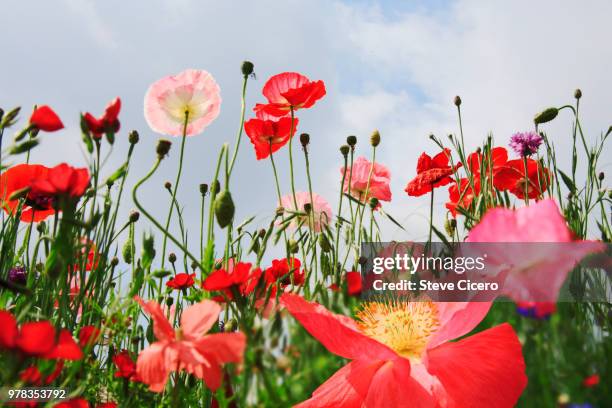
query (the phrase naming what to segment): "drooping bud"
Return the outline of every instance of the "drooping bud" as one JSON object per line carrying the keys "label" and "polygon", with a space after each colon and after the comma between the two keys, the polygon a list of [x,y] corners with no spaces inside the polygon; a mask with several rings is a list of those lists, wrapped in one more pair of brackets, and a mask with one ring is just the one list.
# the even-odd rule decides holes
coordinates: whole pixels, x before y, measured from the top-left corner
{"label": "drooping bud", "polygon": [[128,139],[129,143],[133,145],[138,143],[139,141],[139,135],[137,131],[135,130],[133,130],[129,132]]}
{"label": "drooping bud", "polygon": [[112,267],[116,267],[119,263],[119,259],[117,257],[113,257],[111,260],[111,265]]}
{"label": "drooping bud", "polygon": [[381,140],[381,138],[380,134],[378,130],[376,130],[371,134],[370,138],[370,142],[373,147],[375,147],[379,145]]}
{"label": "drooping bud", "polygon": [[310,137],[308,133],[304,133],[300,134],[300,142],[302,146],[302,147],[306,148],[308,145],[310,141]]}
{"label": "drooping bud", "polygon": [[582,93],[581,89],[576,89],[574,93],[574,97],[577,99],[580,99],[582,97]]}
{"label": "drooping bud", "polygon": [[160,160],[164,158],[169,152],[172,142],[166,139],[159,139],[156,148],[157,155]]}
{"label": "drooping bud", "polygon": [[459,97],[458,95],[454,97],[454,102],[455,106],[459,107],[461,105],[462,101],[460,97],[460,95]]}
{"label": "drooping bud", "polygon": [[202,183],[201,185],[200,183],[199,189],[202,196],[205,196],[207,194],[208,190],[208,184],[204,183]]}
{"label": "drooping bud", "polygon": [[140,213],[137,211],[131,211],[129,217],[129,221],[132,223],[134,223],[138,221],[140,216]]}
{"label": "drooping bud", "polygon": [[350,150],[350,147],[347,145],[343,145],[340,147],[340,151],[342,155],[346,158]]}
{"label": "drooping bud", "polygon": [[168,261],[172,264],[176,263],[177,257],[175,253],[170,253],[168,256]]}
{"label": "drooping bud", "polygon": [[299,250],[299,245],[297,241],[293,239],[290,239],[288,243],[288,249],[291,254],[296,254]]}
{"label": "drooping bud", "polygon": [[3,128],[9,127],[16,123],[16,119],[19,113],[21,108],[20,107],[16,107],[5,114],[3,116],[1,121],[0,119],[0,129]]}
{"label": "drooping bud", "polygon": [[166,181],[164,184],[164,188],[168,190],[171,190],[172,186],[171,182],[170,181]]}
{"label": "drooping bud", "polygon": [[356,145],[357,141],[357,137],[353,135],[349,135],[346,140],[347,144],[351,147],[353,147]]}
{"label": "drooping bud", "polygon": [[598,175],[599,180],[602,181],[604,180],[605,176],[604,172],[600,172]]}
{"label": "drooping bud", "polygon": [[235,207],[229,190],[224,190],[216,196],[214,204],[214,210],[217,221],[220,227],[224,228],[229,225],[232,220],[234,216],[235,211]]}
{"label": "drooping bud", "polygon": [[375,197],[371,197],[369,201],[369,205],[372,210],[374,210],[378,207],[379,203],[379,200]]}
{"label": "drooping bud", "polygon": [[548,122],[553,120],[558,114],[558,109],[554,107],[550,107],[552,108],[548,108],[534,116],[534,123],[536,124],[540,124]]}
{"label": "drooping bud", "polygon": [[252,74],[253,74],[254,70],[254,64],[251,62],[246,60],[242,62],[241,71],[243,75],[243,76],[247,77]]}
{"label": "drooping bud", "polygon": [[284,208],[281,206],[277,207],[277,208],[275,212],[277,217],[280,216],[282,216],[284,213]]}

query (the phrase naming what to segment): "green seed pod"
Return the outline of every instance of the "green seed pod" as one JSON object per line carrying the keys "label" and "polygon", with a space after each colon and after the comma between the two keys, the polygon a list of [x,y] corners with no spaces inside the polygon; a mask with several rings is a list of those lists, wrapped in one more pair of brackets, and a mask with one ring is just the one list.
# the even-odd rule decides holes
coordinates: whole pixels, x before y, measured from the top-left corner
{"label": "green seed pod", "polygon": [[123,259],[127,264],[131,264],[133,260],[133,241],[130,237],[125,243],[122,249],[122,255]]}
{"label": "green seed pod", "polygon": [[254,73],[254,65],[252,62],[244,60],[242,64],[241,69],[242,74],[246,77]]}
{"label": "green seed pod", "polygon": [[373,147],[375,147],[379,145],[381,140],[380,132],[377,130],[375,130],[370,137],[370,142]]}
{"label": "green seed pod", "polygon": [[139,141],[139,135],[137,131],[135,130],[133,130],[129,133],[128,138],[129,143],[133,145],[138,143]]}
{"label": "green seed pod", "polygon": [[327,253],[327,252],[331,251],[331,245],[329,241],[329,240],[325,234],[320,234],[318,238],[318,242],[320,247],[322,251],[323,252]]}
{"label": "green seed pod", "polygon": [[340,148],[341,155],[342,154],[346,158],[350,150],[350,147],[347,145],[342,145]]}
{"label": "green seed pod", "polygon": [[534,123],[536,124],[540,124],[548,122],[553,120],[558,114],[558,109],[553,107],[551,107],[537,114],[534,118]]}
{"label": "green seed pod", "polygon": [[214,210],[217,221],[220,227],[224,228],[229,225],[232,220],[234,216],[235,211],[235,207],[229,190],[224,190],[216,196],[214,204]]}
{"label": "green seed pod", "polygon": [[351,147],[353,147],[356,145],[357,141],[357,137],[353,135],[349,135],[346,140],[347,144]]}

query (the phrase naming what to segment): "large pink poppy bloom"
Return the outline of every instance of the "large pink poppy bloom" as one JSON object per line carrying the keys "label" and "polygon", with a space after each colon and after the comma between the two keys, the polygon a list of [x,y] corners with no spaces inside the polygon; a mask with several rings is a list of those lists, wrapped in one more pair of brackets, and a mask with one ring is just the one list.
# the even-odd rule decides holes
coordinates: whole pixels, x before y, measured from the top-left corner
{"label": "large pink poppy bloom", "polygon": [[188,125],[185,132],[189,136],[199,134],[219,115],[221,102],[220,88],[211,74],[203,70],[188,69],[176,75],[163,78],[152,84],[145,95],[144,106],[145,117],[150,127],[158,133],[174,136],[182,136],[186,112],[188,116]]}
{"label": "large pink poppy bloom", "polygon": [[448,341],[466,335],[483,319],[490,307],[490,303],[463,302],[458,303],[410,302],[385,303],[373,302],[365,304],[356,321],[346,316],[333,314],[322,306],[292,294],[284,294],[280,300],[304,328],[331,352],[351,361],[333,375],[315,391],[310,399],[301,403],[298,407],[366,407],[370,408],[403,407],[513,407],[526,385],[525,366],[519,341],[512,327],[505,323],[455,342]]}
{"label": "large pink poppy bloom", "polygon": [[[602,242],[586,241],[574,241],[572,234],[555,201],[550,198],[532,205],[514,210],[499,208],[489,210],[477,225],[470,232],[466,242],[479,243],[492,243],[487,246],[487,270],[497,273],[506,273],[502,293],[517,302],[555,302],[568,273],[588,254],[604,250],[606,246]],[[505,243],[503,245],[493,243]]]}
{"label": "large pink poppy bloom", "polygon": [[[305,204],[311,204],[311,210],[314,215],[314,221],[313,230],[316,232],[320,232],[323,226],[327,225],[331,221],[332,215],[332,210],[328,202],[323,197],[316,193],[312,192],[312,203],[311,201],[310,192],[296,192],[295,196],[297,204],[297,210],[295,207],[292,194],[285,195],[281,199],[280,206],[290,211],[299,212],[305,212],[304,208]],[[292,226],[296,226],[301,222],[303,226],[310,227],[309,216],[303,215],[301,216],[296,216],[292,222]]]}
{"label": "large pink poppy bloom", "polygon": [[[349,178],[350,180],[350,195],[363,202],[367,202],[370,198],[374,197],[381,201],[391,201],[392,195],[390,188],[390,180],[391,174],[387,167],[375,162],[372,171],[372,163],[362,156],[356,159],[351,167],[347,167],[344,185],[344,192],[349,193]],[[346,170],[343,166],[340,170],[342,176]],[[371,171],[372,173],[368,188],[368,179]],[[367,198],[365,195],[367,187],[368,191]]]}
{"label": "large pink poppy bloom", "polygon": [[206,334],[217,321],[221,308],[216,302],[209,300],[204,300],[185,309],[182,313],[180,321],[180,327],[175,331],[159,305],[154,301],[145,302],[136,296],[136,299],[146,313],[150,315],[154,324],[153,330],[157,341],[139,353],[136,370],[139,380],[148,385],[151,391],[160,392],[164,389],[170,372],[183,370],[205,381],[206,385],[212,390],[216,390],[221,384],[222,378],[222,364],[227,363],[238,363],[242,360],[246,342],[245,336],[242,332]]}
{"label": "large pink poppy bloom", "polygon": [[315,102],[325,96],[326,92],[324,83],[320,80],[316,81],[312,81],[304,75],[294,72],[285,72],[270,77],[264,86],[262,92],[268,101],[268,104],[257,104],[254,109],[257,113],[261,112],[278,117],[282,117],[290,113],[291,108],[296,110],[313,106]]}

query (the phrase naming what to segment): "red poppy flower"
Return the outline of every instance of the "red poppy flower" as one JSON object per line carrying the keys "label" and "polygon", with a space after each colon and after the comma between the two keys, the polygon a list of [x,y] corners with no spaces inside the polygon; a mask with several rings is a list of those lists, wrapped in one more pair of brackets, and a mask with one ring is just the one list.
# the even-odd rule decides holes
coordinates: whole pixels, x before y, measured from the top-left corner
{"label": "red poppy flower", "polygon": [[529,199],[541,197],[547,189],[549,184],[549,173],[548,169],[541,167],[537,161],[530,159],[526,159],[527,163],[527,172],[525,172],[525,164],[523,159],[509,160],[504,166],[499,169],[494,179],[494,184],[496,188],[503,191],[507,190],[516,196],[521,199],[525,199],[525,190]]}
{"label": "red poppy flower", "polygon": [[274,116],[281,117],[287,115],[291,109],[296,110],[303,108],[309,108],[314,105],[316,101],[322,98],[326,93],[325,86],[323,81],[311,81],[306,76],[293,72],[286,72],[270,77],[264,86],[262,93],[268,99],[268,104],[257,104],[254,109],[257,113],[261,111]]}
{"label": "red poppy flower", "polygon": [[81,398],[74,398],[69,400],[61,402],[55,405],[54,404],[54,408],[89,408],[90,406],[88,402],[85,399]]}
{"label": "red poppy flower", "polygon": [[116,366],[117,370],[114,374],[115,377],[122,378],[126,378],[137,382],[136,365],[135,361],[131,359],[129,352],[126,350],[122,350],[112,358],[113,362]]}
{"label": "red poppy flower", "polygon": [[[493,174],[503,166],[505,165],[508,159],[508,155],[507,150],[503,147],[495,147],[491,149],[490,156],[487,160],[486,164],[488,168],[485,174],[489,174],[489,170],[493,169]],[[483,154],[479,152],[475,152],[470,154],[467,158],[467,166],[471,172],[476,176],[481,174],[480,170],[481,164],[483,161]]]}
{"label": "red poppy flower", "polygon": [[286,144],[295,133],[299,122],[297,118],[294,119],[293,128],[293,132],[291,132],[292,124],[291,118],[285,117],[276,120],[272,120],[256,118],[251,119],[244,123],[245,131],[255,149],[256,157],[258,161],[266,158],[272,153],[277,151]]}
{"label": "red poppy flower", "polygon": [[460,208],[467,211],[476,196],[480,195],[480,178],[474,175],[474,188],[470,187],[469,179],[465,178],[460,179],[459,183],[455,183],[449,187],[449,202],[447,202],[445,206],[455,218],[457,215],[459,207]]}
{"label": "red poppy flower", "polygon": [[410,196],[420,196],[432,191],[436,187],[445,186],[454,180],[450,177],[461,165],[460,163],[456,165],[454,169],[449,166],[450,155],[451,153],[448,148],[436,155],[432,158],[425,153],[420,156],[417,163],[417,176],[409,182],[405,189],[406,193]]}
{"label": "red poppy flower", "polygon": [[595,386],[599,384],[600,382],[600,377],[598,374],[594,374],[590,376],[589,376],[584,379],[582,383],[584,387],[590,388]]}
{"label": "red poppy flower", "polygon": [[353,296],[359,296],[362,291],[362,281],[361,274],[356,271],[351,271],[346,273],[347,291],[348,295]]}
{"label": "red poppy flower", "polygon": [[5,349],[17,349],[24,353],[29,355],[46,359],[54,359],[77,360],[82,358],[82,353],[69,331],[64,329],[60,330],[59,337],[56,342],[56,331],[49,321],[44,321],[24,323],[19,328],[13,315],[6,311],[0,311],[0,348]]}
{"label": "red poppy flower", "polygon": [[91,325],[87,325],[82,327],[79,332],[78,339],[79,337],[79,343],[82,348],[90,347],[96,344],[101,335],[101,331],[96,327]]}
{"label": "red poppy flower", "polygon": [[212,291],[222,291],[230,300],[234,298],[234,291],[242,296],[246,296],[254,291],[258,283],[262,273],[260,268],[252,269],[252,263],[240,262],[234,265],[231,261],[228,270],[223,269],[219,269],[211,273],[205,280],[202,285],[205,290]]}
{"label": "red poppy flower", "polygon": [[74,198],[78,198],[83,195],[90,183],[90,176],[87,168],[75,168],[63,163],[48,170],[46,177],[35,179],[31,186],[31,194],[38,196],[47,196],[57,197],[62,196]]}
{"label": "red poppy flower", "polygon": [[30,125],[35,127],[43,131],[51,132],[59,130],[63,128],[64,126],[62,122],[58,116],[50,107],[46,105],[41,106],[36,108],[32,114],[29,121]]}
{"label": "red poppy flower", "polygon": [[101,117],[97,118],[88,112],[83,117],[88,128],[93,135],[93,137],[99,139],[105,133],[115,133],[119,131],[120,127],[120,123],[118,117],[121,107],[121,100],[117,97],[107,105],[104,113]]}
{"label": "red poppy flower", "polygon": [[195,281],[194,282],[195,273],[191,274],[183,273],[179,273],[173,278],[166,282],[166,286],[175,289],[179,290],[188,288],[194,285]]}
{"label": "red poppy flower", "polygon": [[303,270],[300,270],[301,262],[296,258],[287,259],[287,257],[279,260],[276,259],[272,261],[272,266],[271,266],[265,270],[265,280],[267,285],[272,285],[278,281],[281,287],[283,288],[292,283],[295,285],[300,285],[304,283],[305,279],[305,274]]}
{"label": "red poppy flower", "polygon": [[42,384],[42,376],[39,369],[35,366],[30,366],[20,372],[19,376],[20,380],[28,384],[39,386]]}
{"label": "red poppy flower", "polygon": [[[41,178],[46,178],[49,168],[41,165],[20,164],[10,168],[0,175],[0,202],[4,210],[10,214],[14,214],[19,204],[19,199],[10,200],[11,195],[19,191],[30,187],[34,180]],[[56,212],[53,208],[54,198],[49,196],[35,195],[30,191],[26,197],[22,210],[20,220],[27,222],[40,222]]]}

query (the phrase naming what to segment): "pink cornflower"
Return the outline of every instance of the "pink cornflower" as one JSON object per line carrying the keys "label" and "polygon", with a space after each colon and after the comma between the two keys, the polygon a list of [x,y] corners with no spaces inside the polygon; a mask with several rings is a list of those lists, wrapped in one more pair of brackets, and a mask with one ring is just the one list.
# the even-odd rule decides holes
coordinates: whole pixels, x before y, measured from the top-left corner
{"label": "pink cornflower", "polygon": [[510,146],[516,153],[522,157],[527,157],[532,155],[536,153],[543,140],[542,136],[535,132],[531,131],[527,132],[518,132],[511,136]]}

